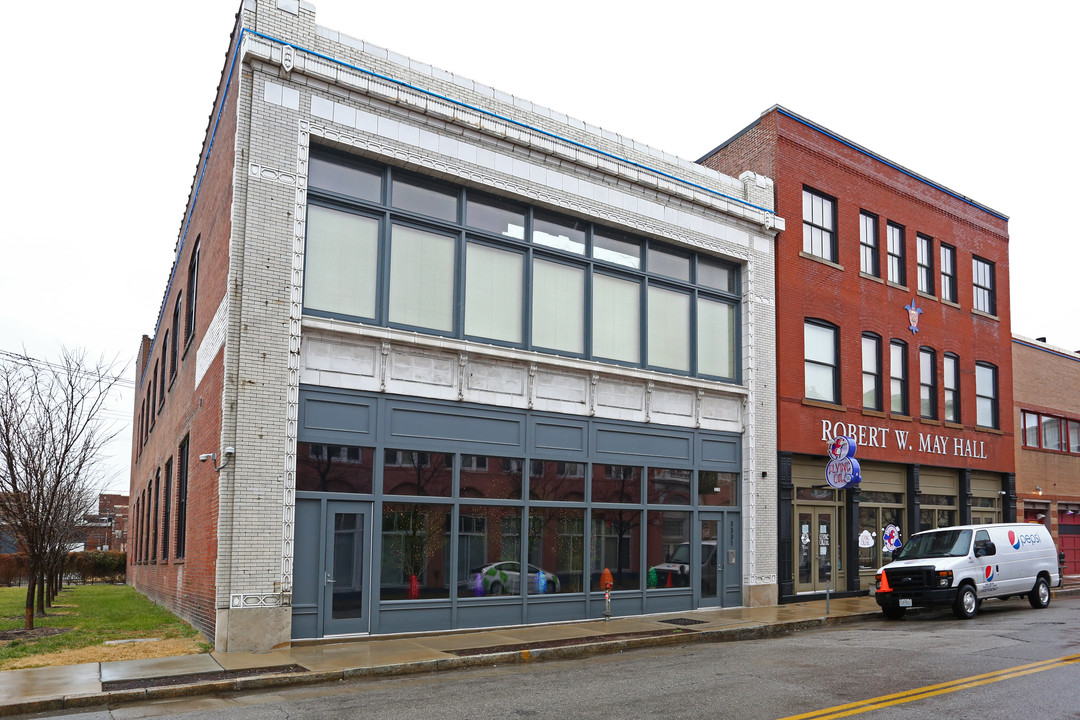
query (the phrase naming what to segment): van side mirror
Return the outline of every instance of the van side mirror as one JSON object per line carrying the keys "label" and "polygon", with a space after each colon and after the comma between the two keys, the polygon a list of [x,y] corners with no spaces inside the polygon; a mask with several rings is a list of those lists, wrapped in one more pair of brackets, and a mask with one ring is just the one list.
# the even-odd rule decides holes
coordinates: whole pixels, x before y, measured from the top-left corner
{"label": "van side mirror", "polygon": [[894,561],[898,559],[901,551],[900,547],[896,549],[894,549],[891,553],[891,557]]}
{"label": "van side mirror", "polygon": [[992,542],[987,542],[986,544],[975,548],[975,557],[978,558],[988,556],[992,556],[996,554],[996,545]]}

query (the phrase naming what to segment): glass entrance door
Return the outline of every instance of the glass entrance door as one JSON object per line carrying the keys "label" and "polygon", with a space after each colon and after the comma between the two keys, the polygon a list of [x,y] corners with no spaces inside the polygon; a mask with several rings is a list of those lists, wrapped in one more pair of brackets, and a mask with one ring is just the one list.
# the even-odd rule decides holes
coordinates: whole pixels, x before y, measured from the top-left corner
{"label": "glass entrance door", "polygon": [[700,546],[699,603],[701,607],[717,606],[732,607],[741,605],[742,600],[741,553],[741,515],[737,512],[703,512],[699,517]]}
{"label": "glass entrance door", "polygon": [[327,505],[324,541],[323,594],[323,635],[360,634],[369,632],[370,578],[370,504],[338,502],[330,501]]}
{"label": "glass entrance door", "polygon": [[835,591],[839,577],[839,539],[841,535],[835,519],[836,507],[810,506],[796,506],[794,515],[796,524],[794,535],[797,542],[795,549],[796,559],[795,593],[806,592],[825,592],[827,585]]}

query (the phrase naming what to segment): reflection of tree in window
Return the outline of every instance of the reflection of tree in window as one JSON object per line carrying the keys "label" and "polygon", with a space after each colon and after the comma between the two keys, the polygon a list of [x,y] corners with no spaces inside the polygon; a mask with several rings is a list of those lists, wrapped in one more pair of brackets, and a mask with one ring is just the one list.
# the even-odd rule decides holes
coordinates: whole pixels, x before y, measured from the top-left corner
{"label": "reflection of tree in window", "polygon": [[304,491],[360,493],[372,493],[372,485],[374,450],[370,448],[308,443],[298,443],[296,461],[296,480],[297,490]]}
{"label": "reflection of tree in window", "polygon": [[384,455],[383,486],[387,494],[426,496],[450,497],[453,470],[453,456],[448,454],[395,450],[385,450]]}
{"label": "reflection of tree in window", "polygon": [[446,541],[450,513],[448,507],[410,503],[387,503],[383,509],[381,595],[382,599],[412,599],[448,597],[448,588],[442,578],[444,568],[430,568],[432,561],[443,557],[442,549]]}
{"label": "reflection of tree in window", "polygon": [[675,504],[686,505],[690,504],[690,492],[691,470],[685,469],[674,469],[650,468],[648,472],[648,502],[660,504]]}
{"label": "reflection of tree in window", "polygon": [[496,499],[522,499],[522,473],[523,459],[492,457],[479,455],[463,454],[461,460],[460,484],[462,497]]}
{"label": "reflection of tree in window", "polygon": [[535,460],[530,463],[530,497],[534,500],[569,502],[584,502],[584,485],[585,465],[580,463]]}

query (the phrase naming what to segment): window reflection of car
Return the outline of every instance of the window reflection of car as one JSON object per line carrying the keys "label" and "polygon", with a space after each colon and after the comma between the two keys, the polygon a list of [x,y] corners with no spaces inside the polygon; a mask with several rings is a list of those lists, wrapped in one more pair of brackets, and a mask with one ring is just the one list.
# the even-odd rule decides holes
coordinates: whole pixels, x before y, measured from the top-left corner
{"label": "window reflection of car", "polygon": [[[521,582],[520,563],[511,561],[506,561],[471,569],[465,588],[466,594],[476,596],[518,595],[521,591]],[[559,592],[559,581],[557,576],[529,563],[526,579],[529,594],[546,594]]]}
{"label": "window reflection of car", "polygon": [[[691,582],[690,563],[690,543],[681,543],[668,555],[663,563],[656,565],[651,568],[656,574],[656,587],[660,588],[673,587],[689,587]],[[702,590],[707,594],[714,594],[716,590],[717,572],[717,545],[715,540],[707,540],[701,542],[701,566]]]}

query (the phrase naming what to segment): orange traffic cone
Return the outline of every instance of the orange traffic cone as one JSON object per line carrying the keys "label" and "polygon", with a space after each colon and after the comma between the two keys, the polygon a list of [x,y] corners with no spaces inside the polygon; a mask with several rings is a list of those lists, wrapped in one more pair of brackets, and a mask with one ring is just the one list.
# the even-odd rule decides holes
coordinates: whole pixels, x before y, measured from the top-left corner
{"label": "orange traffic cone", "polygon": [[881,580],[880,587],[876,592],[892,592],[892,589],[888,581],[887,573],[883,571],[881,574]]}

